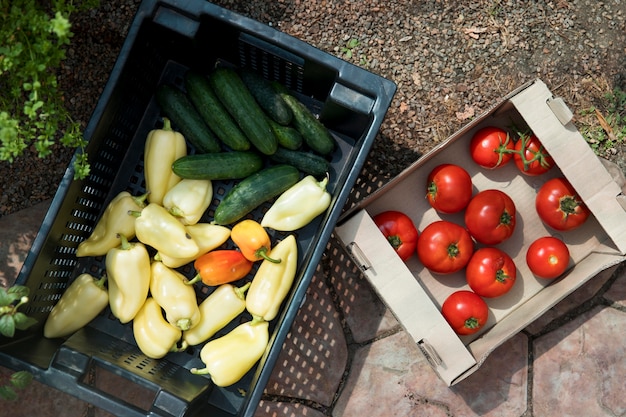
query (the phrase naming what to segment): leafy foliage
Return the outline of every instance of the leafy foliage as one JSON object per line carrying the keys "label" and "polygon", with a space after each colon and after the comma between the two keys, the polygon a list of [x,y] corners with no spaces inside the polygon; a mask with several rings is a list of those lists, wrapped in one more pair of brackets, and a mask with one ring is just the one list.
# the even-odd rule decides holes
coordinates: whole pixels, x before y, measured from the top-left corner
{"label": "leafy foliage", "polygon": [[[78,123],[72,120],[64,104],[64,97],[58,86],[56,71],[65,57],[65,50],[72,36],[69,15],[78,8],[72,1],[58,0],[52,2],[53,18],[49,14],[39,2],[30,0],[0,0],[0,37],[3,41],[0,45],[0,160],[12,162],[30,146],[33,145],[41,159],[51,154],[53,145],[57,140],[64,146],[83,150],[86,144]],[[89,166],[86,153],[80,152],[75,162],[75,178],[85,178],[89,173]],[[85,1],[80,7],[93,6],[95,2],[91,1],[88,5]]]}
{"label": "leafy foliage", "polygon": [[[24,330],[36,323],[36,320],[27,316],[23,313],[18,311],[20,307],[28,302],[29,288],[24,286],[16,285],[8,289],[0,288],[0,334],[5,337],[13,337],[16,330]],[[17,399],[17,394],[15,390],[23,388],[29,384],[34,376],[26,371],[20,371],[11,375],[9,383],[0,387],[0,398],[7,400],[13,400]]]}

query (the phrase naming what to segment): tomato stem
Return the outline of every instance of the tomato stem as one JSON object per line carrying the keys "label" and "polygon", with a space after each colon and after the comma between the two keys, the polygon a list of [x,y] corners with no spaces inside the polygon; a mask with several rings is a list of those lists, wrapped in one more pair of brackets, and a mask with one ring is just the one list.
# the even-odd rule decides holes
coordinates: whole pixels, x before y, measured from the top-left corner
{"label": "tomato stem", "polygon": [[510,225],[512,221],[512,217],[511,214],[506,211],[503,211],[500,218],[500,225]]}
{"label": "tomato stem", "polygon": [[464,327],[468,329],[476,329],[480,327],[481,325],[478,319],[474,317],[467,318],[464,324]]}
{"label": "tomato stem", "polygon": [[500,283],[505,283],[509,277],[502,269],[500,269],[496,271],[496,281]]}
{"label": "tomato stem", "polygon": [[387,238],[387,239],[393,248],[397,250],[403,243],[401,239],[398,235],[389,235]]}
{"label": "tomato stem", "polygon": [[581,204],[574,196],[570,195],[564,195],[559,200],[559,206],[560,210],[564,213],[564,217],[571,215],[576,214],[578,208]]}
{"label": "tomato stem", "polygon": [[448,255],[450,258],[454,258],[458,256],[460,252],[458,245],[455,243],[451,243],[448,247],[447,249]]}

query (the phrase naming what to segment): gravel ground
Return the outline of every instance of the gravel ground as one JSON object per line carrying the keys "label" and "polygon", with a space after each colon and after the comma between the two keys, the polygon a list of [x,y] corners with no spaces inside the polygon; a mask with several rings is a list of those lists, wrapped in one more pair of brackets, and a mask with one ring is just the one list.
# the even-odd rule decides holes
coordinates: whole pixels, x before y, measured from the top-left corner
{"label": "gravel ground", "polygon": [[[342,57],[396,82],[398,90],[368,161],[368,171],[374,171],[384,178],[390,178],[474,117],[486,110],[493,102],[525,82],[540,77],[555,94],[562,96],[575,114],[578,129],[597,129],[599,125],[595,113],[587,114],[594,105],[602,112],[608,106],[604,95],[616,88],[626,92],[626,2],[622,0],[600,2],[593,0],[518,1],[512,0],[448,1],[353,0],[215,0],[216,3],[276,27],[321,49]],[[139,1],[133,0],[102,1],[100,8],[72,16],[74,36],[59,77],[71,115],[85,126],[114,63]],[[71,157],[71,151],[60,149],[54,156],[42,161],[29,152],[13,164],[0,163],[0,176],[10,179],[0,186],[0,215],[5,215],[52,197]],[[626,171],[626,144],[618,143],[606,147],[602,155],[617,163]]]}

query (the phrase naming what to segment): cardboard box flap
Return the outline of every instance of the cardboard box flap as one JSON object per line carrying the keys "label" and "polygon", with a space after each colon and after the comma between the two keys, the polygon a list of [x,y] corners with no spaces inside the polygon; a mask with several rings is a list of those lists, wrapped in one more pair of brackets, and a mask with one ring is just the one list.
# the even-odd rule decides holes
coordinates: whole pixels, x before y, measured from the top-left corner
{"label": "cardboard box flap", "polygon": [[616,182],[573,124],[567,112],[562,108],[566,105],[560,100],[555,99],[545,84],[537,79],[533,84],[510,98],[510,100],[533,132],[541,132],[539,138],[560,169],[585,202],[621,253],[626,255],[626,212],[621,203],[623,197],[621,188]]}
{"label": "cardboard box flap", "polygon": [[360,210],[336,228],[336,232],[378,294],[386,305],[394,306],[393,313],[429,360],[441,378],[449,384],[460,375],[477,363],[459,338],[445,320],[425,290],[388,243],[366,210]]}

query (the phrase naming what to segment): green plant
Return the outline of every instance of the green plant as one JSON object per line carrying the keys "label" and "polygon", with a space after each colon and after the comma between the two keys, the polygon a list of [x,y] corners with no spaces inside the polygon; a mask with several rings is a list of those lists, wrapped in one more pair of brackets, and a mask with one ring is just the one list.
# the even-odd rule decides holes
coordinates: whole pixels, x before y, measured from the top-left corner
{"label": "green plant", "polygon": [[[24,286],[16,285],[7,289],[0,288],[0,334],[5,337],[10,338],[14,336],[16,330],[24,330],[36,323],[36,320],[17,310],[22,306],[28,302],[29,288]],[[18,371],[10,376],[9,383],[0,386],[0,398],[7,400],[14,400],[18,397],[15,389],[25,388],[31,381],[33,375],[26,371]]]}
{"label": "green plant", "polygon": [[[59,90],[56,71],[65,57],[65,50],[72,36],[69,15],[78,8],[72,1],[59,0],[51,2],[51,18],[46,9],[39,2],[28,0],[0,0],[0,39],[4,40],[0,48],[0,159],[11,163],[32,144],[41,159],[53,153],[52,146],[58,141],[64,146],[84,150],[86,143],[79,124],[73,120],[65,107],[63,92]],[[89,165],[86,152],[79,152],[74,165],[76,178],[85,178],[89,173]],[[97,2],[82,2],[81,7],[93,7]]]}
{"label": "green plant", "polygon": [[580,130],[583,135],[596,154],[600,156],[613,152],[616,146],[626,143],[626,92],[618,88],[612,90],[604,94],[601,108],[598,106],[593,106],[578,112],[583,118]]}
{"label": "green plant", "polygon": [[[346,44],[346,45],[340,48],[341,54],[345,56],[346,59],[351,60],[355,55],[355,51],[360,44],[359,40],[355,38],[351,38]],[[367,58],[363,55],[359,55],[359,65],[367,66],[368,64]]]}

